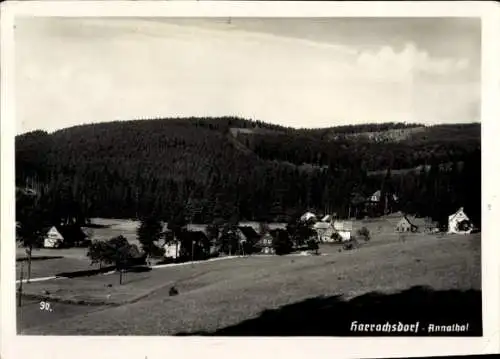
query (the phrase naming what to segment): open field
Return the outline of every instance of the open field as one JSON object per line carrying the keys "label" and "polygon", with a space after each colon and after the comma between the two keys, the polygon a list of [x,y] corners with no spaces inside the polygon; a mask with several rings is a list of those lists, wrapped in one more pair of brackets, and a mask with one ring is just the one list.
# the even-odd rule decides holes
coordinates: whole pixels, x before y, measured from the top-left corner
{"label": "open field", "polygon": [[[27,293],[40,296],[46,290],[58,298],[113,305],[89,306],[53,302],[53,311],[43,316],[27,315],[28,311],[38,310],[38,302],[26,305],[17,312],[20,319],[18,330],[22,334],[87,335],[170,335],[184,333],[198,334],[287,335],[344,335],[349,321],[369,318],[373,321],[399,320],[418,315],[417,320],[459,319],[473,321],[475,335],[480,334],[481,298],[480,234],[467,236],[447,235],[441,238],[429,235],[409,234],[405,242],[399,242],[397,236],[374,238],[358,250],[338,252],[339,246],[323,245],[320,250],[325,256],[256,256],[157,269],[144,273],[126,273],[123,286],[118,285],[118,274],[30,283],[24,286]],[[169,290],[173,284],[179,291],[179,296],[169,297]],[[449,292],[453,290],[476,290],[468,293]],[[359,296],[370,293],[369,298]],[[412,288],[416,286],[424,286],[429,288]],[[399,293],[411,288],[411,292]]]}
{"label": "open field", "polygon": [[129,243],[139,245],[137,238],[137,229],[139,226],[140,222],[138,221],[126,219],[118,219],[96,218],[92,218],[91,220],[94,225],[104,226],[101,228],[91,228],[90,230],[92,234],[91,239],[96,240],[108,240],[114,237],[121,235],[125,237],[129,242]]}

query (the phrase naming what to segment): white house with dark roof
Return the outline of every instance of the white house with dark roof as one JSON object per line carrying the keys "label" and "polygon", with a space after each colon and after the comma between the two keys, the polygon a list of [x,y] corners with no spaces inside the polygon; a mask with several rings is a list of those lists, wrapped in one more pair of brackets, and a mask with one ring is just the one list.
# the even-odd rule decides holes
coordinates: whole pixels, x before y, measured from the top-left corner
{"label": "white house with dark roof", "polygon": [[468,234],[472,232],[473,226],[469,218],[465,213],[462,206],[457,212],[453,214],[448,217],[448,233],[450,234],[454,233],[461,234]]}

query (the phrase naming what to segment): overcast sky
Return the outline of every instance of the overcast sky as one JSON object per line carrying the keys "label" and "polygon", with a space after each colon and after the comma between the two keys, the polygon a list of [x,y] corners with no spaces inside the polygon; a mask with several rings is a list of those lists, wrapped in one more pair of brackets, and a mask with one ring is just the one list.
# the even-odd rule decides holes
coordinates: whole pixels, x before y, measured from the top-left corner
{"label": "overcast sky", "polygon": [[16,21],[16,67],[17,133],[38,129],[53,130],[84,123],[156,117],[209,116],[240,116],[293,127],[325,127],[343,124],[378,122],[460,123],[479,121],[480,89],[480,21],[476,19],[363,19],[359,18],[299,19],[178,19],[30,18]]}

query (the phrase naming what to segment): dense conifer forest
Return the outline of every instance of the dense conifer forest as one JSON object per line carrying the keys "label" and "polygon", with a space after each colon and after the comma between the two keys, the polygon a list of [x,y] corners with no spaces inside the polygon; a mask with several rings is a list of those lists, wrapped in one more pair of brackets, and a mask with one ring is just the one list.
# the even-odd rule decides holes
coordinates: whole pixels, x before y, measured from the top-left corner
{"label": "dense conifer forest", "polygon": [[[141,120],[92,124],[63,129],[50,134],[40,130],[16,136],[16,182],[22,188],[27,180],[38,185],[44,205],[56,220],[69,217],[82,221],[90,217],[135,218],[153,215],[168,221],[180,216],[197,223],[210,223],[216,220],[234,218],[253,220],[287,220],[306,210],[333,213],[345,218],[355,208],[359,207],[358,214],[364,215],[360,200],[381,189],[382,195],[397,194],[398,202],[390,204],[393,208],[443,221],[462,205],[475,224],[480,226],[481,182],[481,124],[430,126],[400,141],[376,142],[368,139],[334,135],[411,129],[423,125],[398,123],[353,125],[323,129],[295,129],[232,117],[220,118],[186,118]],[[379,176],[368,175],[378,170]]]}

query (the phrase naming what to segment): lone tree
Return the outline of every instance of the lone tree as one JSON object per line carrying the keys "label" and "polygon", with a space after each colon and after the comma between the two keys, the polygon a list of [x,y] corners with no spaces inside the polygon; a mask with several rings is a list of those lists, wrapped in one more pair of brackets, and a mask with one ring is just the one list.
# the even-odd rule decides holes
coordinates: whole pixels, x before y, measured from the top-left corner
{"label": "lone tree", "polygon": [[105,254],[106,248],[107,250],[106,242],[104,241],[93,241],[89,247],[87,253],[87,257],[89,257],[91,261],[91,265],[98,263],[99,265],[99,269],[102,269],[102,264],[104,260]]}
{"label": "lone tree", "polygon": [[286,230],[277,229],[274,236],[273,237],[273,241],[272,245],[277,255],[283,255],[291,253],[293,247],[292,242]]}
{"label": "lone tree", "polygon": [[319,246],[317,240],[313,238],[310,238],[307,242],[308,249],[312,251],[314,251],[315,254],[318,254]]}
{"label": "lone tree", "polygon": [[239,245],[239,238],[237,234],[237,228],[229,224],[224,226],[222,233],[219,239],[220,247],[222,252],[230,256],[234,254],[237,250]]}
{"label": "lone tree", "polygon": [[152,216],[148,216],[142,220],[138,229],[137,230],[137,234],[139,242],[141,243],[142,249],[146,255],[148,260],[152,257],[161,255],[161,250],[157,244],[161,237],[162,231],[162,226],[159,220],[158,220]]}
{"label": "lone tree", "polygon": [[121,235],[108,240],[108,241],[94,242],[89,249],[88,255],[92,262],[93,263],[99,263],[114,264],[120,275],[120,284],[123,284],[123,272],[129,267],[135,264],[142,263],[143,259],[140,255],[138,248],[134,245],[130,245],[126,238]]}
{"label": "lone tree", "polygon": [[16,219],[18,223],[16,227],[16,241],[19,241],[26,250],[28,262],[27,282],[29,282],[31,278],[31,272],[32,254],[33,248],[42,245],[45,232],[49,227],[46,213],[43,210],[36,200],[32,200],[27,203],[23,201],[19,201],[16,205],[17,208]]}
{"label": "lone tree", "polygon": [[303,246],[304,244],[308,244],[309,240],[316,237],[316,233],[314,229],[311,228],[308,224],[303,222],[299,222],[297,225],[295,232],[295,240],[297,244],[297,246]]}

